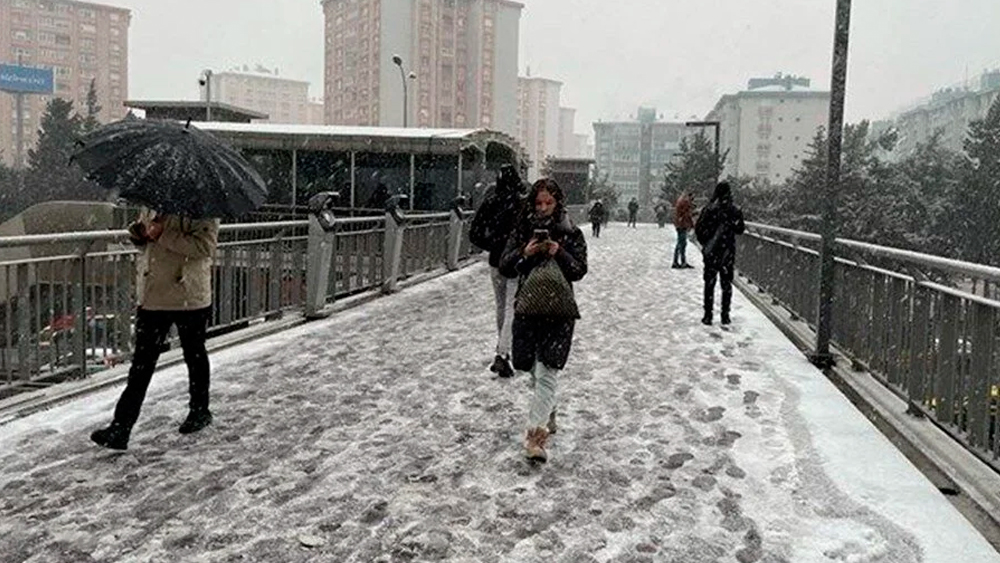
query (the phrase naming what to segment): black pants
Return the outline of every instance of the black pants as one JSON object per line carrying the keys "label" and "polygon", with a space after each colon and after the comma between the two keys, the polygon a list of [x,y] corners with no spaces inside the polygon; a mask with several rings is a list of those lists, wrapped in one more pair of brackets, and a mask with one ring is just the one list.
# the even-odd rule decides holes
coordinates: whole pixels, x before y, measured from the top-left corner
{"label": "black pants", "polygon": [[706,260],[704,267],[704,279],[705,283],[704,294],[704,308],[706,317],[711,317],[713,313],[716,278],[718,277],[721,283],[722,300],[721,309],[723,315],[729,315],[731,307],[732,295],[732,286],[734,278],[734,261],[718,262]]}
{"label": "black pants", "polygon": [[118,424],[131,428],[136,422],[165,340],[171,326],[176,324],[183,351],[184,359],[189,371],[190,408],[194,410],[209,409],[210,364],[206,347],[206,331],[213,309],[209,308],[192,311],[154,311],[138,309],[136,325],[136,345],[126,387],[116,406],[114,418]]}
{"label": "black pants", "polygon": [[515,315],[513,322],[513,335],[512,362],[515,369],[521,371],[531,371],[537,361],[552,369],[562,370],[567,363],[572,343],[576,319],[568,318],[535,317]]}
{"label": "black pants", "polygon": [[630,213],[629,217],[628,226],[635,227],[637,222],[637,214],[633,213]]}
{"label": "black pants", "polygon": [[592,233],[595,238],[599,238],[601,229],[601,225],[600,221],[593,221],[592,224]]}

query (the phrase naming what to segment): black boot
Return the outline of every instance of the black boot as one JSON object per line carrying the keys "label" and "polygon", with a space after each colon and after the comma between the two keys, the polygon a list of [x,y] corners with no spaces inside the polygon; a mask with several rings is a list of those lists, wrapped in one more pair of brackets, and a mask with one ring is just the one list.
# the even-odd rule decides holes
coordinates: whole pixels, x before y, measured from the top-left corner
{"label": "black boot", "polygon": [[91,435],[91,440],[95,443],[103,447],[116,450],[127,450],[131,429],[117,422],[113,422],[109,427],[95,431]]}
{"label": "black boot", "polygon": [[500,357],[501,361],[497,373],[499,378],[510,378],[514,377],[515,373],[511,362],[509,358],[505,356]]}
{"label": "black boot", "polygon": [[702,320],[702,324],[706,325],[707,326],[711,326],[713,323],[713,316],[711,312],[706,312]]}
{"label": "black boot", "polygon": [[186,419],[179,428],[180,434],[189,434],[197,432],[210,425],[213,419],[211,412],[207,409],[199,409],[190,411]]}
{"label": "black boot", "polygon": [[731,318],[729,313],[725,311],[721,313],[721,324],[724,325],[730,325],[731,323]]}

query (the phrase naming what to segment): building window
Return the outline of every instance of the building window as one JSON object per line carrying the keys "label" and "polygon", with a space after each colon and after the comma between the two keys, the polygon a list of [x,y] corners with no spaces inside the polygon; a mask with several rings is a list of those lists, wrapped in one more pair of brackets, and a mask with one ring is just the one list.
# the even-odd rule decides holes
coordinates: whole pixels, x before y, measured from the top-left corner
{"label": "building window", "polygon": [[112,13],[109,15],[110,21],[115,22],[121,21],[120,20],[120,14],[116,13]]}
{"label": "building window", "polygon": [[[30,42],[31,38],[31,32],[26,30],[12,30],[11,34],[14,41]],[[42,41],[42,37],[43,33],[39,33],[39,40]],[[54,35],[53,40],[54,42]]]}
{"label": "building window", "polygon": [[80,8],[78,11],[79,16],[84,19],[92,19],[90,20],[96,19],[96,12],[93,10],[84,8]]}
{"label": "building window", "polygon": [[115,27],[111,27],[109,31],[110,31],[110,35],[113,37],[119,37],[121,32],[119,28]]}
{"label": "building window", "polygon": [[70,46],[72,42],[71,37],[67,35],[60,34],[55,36],[55,44],[61,46]]}
{"label": "building window", "polygon": [[96,34],[97,30],[95,25],[84,23],[80,23],[80,31],[83,33]]}

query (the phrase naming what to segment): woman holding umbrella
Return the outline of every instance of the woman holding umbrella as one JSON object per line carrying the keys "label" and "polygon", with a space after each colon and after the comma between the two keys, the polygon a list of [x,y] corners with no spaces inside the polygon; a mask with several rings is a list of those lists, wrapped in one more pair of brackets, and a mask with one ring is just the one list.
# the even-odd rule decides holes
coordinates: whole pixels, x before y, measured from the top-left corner
{"label": "woman holding umbrella", "polygon": [[81,141],[82,148],[74,157],[91,179],[119,194],[121,198],[148,208],[128,230],[132,242],[140,249],[135,351],[126,387],[116,406],[113,423],[92,433],[91,440],[104,447],[125,450],[170,327],[176,324],[188,370],[190,399],[188,416],[179,429],[184,435],[202,430],[213,421],[209,405],[210,364],[206,348],[206,331],[212,315],[212,271],[221,217],[239,217],[264,203],[268,191],[261,177],[240,155],[210,135],[189,126],[163,121],[126,120],[97,129]]}

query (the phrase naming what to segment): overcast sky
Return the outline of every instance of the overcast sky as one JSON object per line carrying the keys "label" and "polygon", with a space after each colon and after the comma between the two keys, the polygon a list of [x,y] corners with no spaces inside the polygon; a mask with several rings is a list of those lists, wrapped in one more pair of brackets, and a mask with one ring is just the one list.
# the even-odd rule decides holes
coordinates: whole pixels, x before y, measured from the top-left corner
{"label": "overcast sky", "polygon": [[[530,66],[532,74],[564,81],[563,104],[578,109],[577,132],[592,134],[591,121],[630,117],[639,105],[653,105],[668,118],[704,117],[721,95],[743,89],[749,76],[771,76],[778,71],[810,77],[814,85],[828,88],[835,0],[526,0],[521,25],[520,69]],[[130,72],[130,98],[194,99],[198,96],[197,76],[204,67],[219,70],[245,64],[279,68],[281,76],[312,81],[312,95],[321,96],[323,75],[323,18],[319,0],[104,0],[132,9]],[[848,119],[881,118],[939,88],[977,76],[985,68],[1000,67],[1000,0],[855,0],[848,82]]]}

